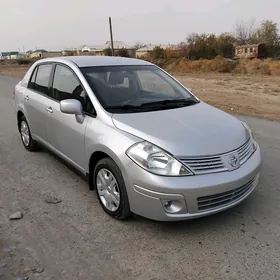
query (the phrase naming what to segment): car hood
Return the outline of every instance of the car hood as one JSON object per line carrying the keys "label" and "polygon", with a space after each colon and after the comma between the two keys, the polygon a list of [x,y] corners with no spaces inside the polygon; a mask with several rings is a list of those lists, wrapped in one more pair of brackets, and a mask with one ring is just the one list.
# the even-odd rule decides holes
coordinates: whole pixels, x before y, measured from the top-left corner
{"label": "car hood", "polygon": [[240,121],[236,118],[220,110],[205,103],[201,102],[198,104],[181,108],[141,113],[119,114],[114,114],[112,118],[115,126],[119,129],[134,135],[142,139],[150,142],[164,149],[175,156],[201,156],[222,154],[236,149],[246,142],[249,138],[249,134]]}

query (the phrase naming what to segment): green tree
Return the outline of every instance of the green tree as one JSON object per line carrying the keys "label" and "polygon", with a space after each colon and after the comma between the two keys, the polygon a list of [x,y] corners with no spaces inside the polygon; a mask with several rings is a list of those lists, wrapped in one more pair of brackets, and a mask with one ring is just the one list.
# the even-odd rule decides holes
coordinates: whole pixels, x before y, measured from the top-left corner
{"label": "green tree", "polygon": [[279,37],[279,31],[277,25],[277,23],[275,23],[272,21],[267,20],[262,22],[260,28],[256,30],[256,31],[253,35],[253,40],[257,43],[264,43],[267,45],[275,45],[278,43]]}
{"label": "green tree", "polygon": [[189,50],[188,46],[186,42],[181,42],[177,45],[178,49],[177,53],[179,57],[189,57]]}
{"label": "green tree", "polygon": [[123,48],[119,50],[119,56],[124,57],[130,57],[127,49]]}
{"label": "green tree", "polygon": [[159,46],[155,46],[151,53],[151,55],[152,59],[156,59],[165,58],[165,50]]}
{"label": "green tree", "polygon": [[103,50],[104,55],[107,56],[112,56],[112,52],[111,48],[107,48]]}
{"label": "green tree", "polygon": [[198,59],[202,58],[209,59],[215,58],[218,54],[217,47],[217,37],[213,34],[205,34],[207,33],[198,34],[192,33],[187,39],[188,46],[189,52],[189,58],[194,59]]}
{"label": "green tree", "polygon": [[279,32],[277,24],[275,22],[268,20],[262,22],[260,28],[258,28],[252,37],[252,41],[255,43],[264,43],[266,47],[266,51],[268,56],[272,57],[278,54],[279,50]]}
{"label": "green tree", "polygon": [[231,58],[233,56],[234,48],[234,44],[236,41],[235,37],[232,35],[228,33],[222,33],[217,39],[217,45],[216,43],[217,49],[217,51],[219,55],[227,58]]}

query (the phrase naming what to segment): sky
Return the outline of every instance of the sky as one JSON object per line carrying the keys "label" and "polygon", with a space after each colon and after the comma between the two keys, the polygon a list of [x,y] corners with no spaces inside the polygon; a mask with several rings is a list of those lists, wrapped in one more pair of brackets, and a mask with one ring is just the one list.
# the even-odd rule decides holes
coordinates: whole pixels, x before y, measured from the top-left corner
{"label": "sky", "polygon": [[149,0],[27,0],[14,0],[10,2],[6,1],[1,7],[0,26],[0,51],[25,51],[29,49],[44,48],[48,50],[58,50],[69,47],[79,47],[83,45],[97,45],[103,44],[110,38],[108,16],[112,18],[114,40],[119,40],[131,45],[136,42],[158,44],[178,43],[184,40],[192,32],[220,33],[226,31],[230,32],[234,30],[234,26],[238,21],[255,19],[257,23],[268,19],[277,22],[280,28],[280,0]]}

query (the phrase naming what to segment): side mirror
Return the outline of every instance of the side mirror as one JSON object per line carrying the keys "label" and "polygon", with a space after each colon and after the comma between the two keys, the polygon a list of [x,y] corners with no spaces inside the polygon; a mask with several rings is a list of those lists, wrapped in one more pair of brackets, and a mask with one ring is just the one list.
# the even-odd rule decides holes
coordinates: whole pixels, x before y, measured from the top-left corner
{"label": "side mirror", "polygon": [[83,123],[85,117],[83,111],[82,105],[81,102],[75,99],[68,99],[60,101],[60,111],[63,113],[68,114],[72,114],[76,116],[76,121],[79,123]]}

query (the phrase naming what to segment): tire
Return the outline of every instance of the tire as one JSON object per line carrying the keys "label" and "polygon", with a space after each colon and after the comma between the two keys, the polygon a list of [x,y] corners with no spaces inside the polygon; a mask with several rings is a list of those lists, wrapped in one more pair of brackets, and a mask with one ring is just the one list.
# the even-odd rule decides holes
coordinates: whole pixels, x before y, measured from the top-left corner
{"label": "tire", "polygon": [[[104,211],[109,215],[114,218],[119,220],[123,220],[127,218],[131,215],[127,193],[125,183],[121,172],[119,168],[113,160],[109,158],[105,158],[100,160],[95,167],[93,174],[93,182],[96,192],[99,201]],[[117,202],[119,196],[119,204]],[[103,180],[100,179],[103,178]]]}
{"label": "tire", "polygon": [[19,131],[21,135],[21,139],[24,146],[28,151],[35,151],[39,150],[39,148],[37,144],[32,138],[27,120],[26,120],[25,116],[22,116],[19,121]]}

